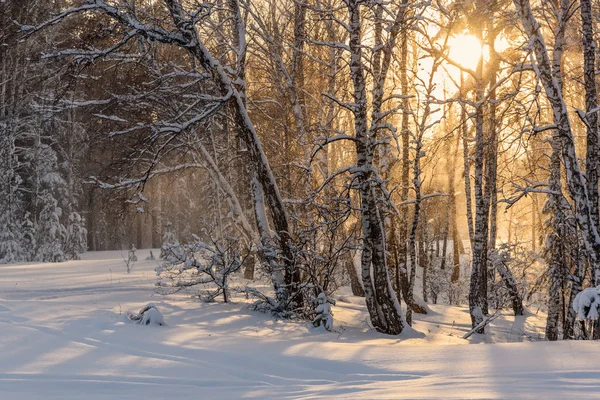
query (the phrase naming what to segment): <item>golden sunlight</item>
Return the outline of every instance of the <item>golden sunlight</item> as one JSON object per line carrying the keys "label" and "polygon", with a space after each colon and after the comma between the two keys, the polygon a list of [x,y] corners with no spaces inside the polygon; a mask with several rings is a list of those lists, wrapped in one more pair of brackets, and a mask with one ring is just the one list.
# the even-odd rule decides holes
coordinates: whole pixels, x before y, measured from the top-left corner
{"label": "golden sunlight", "polygon": [[449,58],[463,67],[471,69],[475,69],[483,53],[483,47],[480,41],[475,36],[463,34],[463,35],[454,36],[448,41],[449,49]]}

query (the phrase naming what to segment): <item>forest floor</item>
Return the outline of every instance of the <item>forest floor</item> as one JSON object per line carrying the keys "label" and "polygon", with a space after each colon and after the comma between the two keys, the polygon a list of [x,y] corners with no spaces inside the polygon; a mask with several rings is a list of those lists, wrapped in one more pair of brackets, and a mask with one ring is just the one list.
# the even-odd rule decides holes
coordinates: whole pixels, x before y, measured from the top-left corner
{"label": "forest floor", "polygon": [[[84,254],[83,260],[56,264],[17,264],[0,266],[0,399],[118,399],[317,398],[590,398],[598,396],[600,389],[600,345],[596,342],[542,342],[544,317],[531,312],[516,318],[507,313],[495,320],[486,335],[475,335],[468,340],[460,338],[470,329],[467,308],[431,305],[431,314],[417,317],[413,332],[397,337],[382,335],[369,329],[364,301],[342,290],[334,309],[337,333],[311,328],[308,324],[275,320],[269,316],[248,310],[242,297],[235,304],[202,303],[185,295],[161,296],[154,292],[156,261],[145,261],[148,251],[140,250],[132,274],[127,274],[121,252],[99,252]],[[130,323],[124,315],[127,310],[136,312],[148,302],[154,303],[163,314],[168,327],[141,326]]]}

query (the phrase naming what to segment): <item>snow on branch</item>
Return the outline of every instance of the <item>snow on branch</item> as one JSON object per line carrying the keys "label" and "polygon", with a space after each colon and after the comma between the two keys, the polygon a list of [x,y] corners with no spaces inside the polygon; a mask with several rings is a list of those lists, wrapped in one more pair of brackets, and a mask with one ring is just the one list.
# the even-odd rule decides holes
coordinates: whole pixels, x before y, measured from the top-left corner
{"label": "snow on branch", "polygon": [[525,179],[529,186],[522,186],[517,184],[513,184],[514,190],[512,196],[507,199],[498,200],[498,202],[502,202],[507,204],[506,209],[508,209],[518,202],[518,201],[527,196],[531,193],[539,193],[557,195],[562,196],[562,193],[550,190],[548,187],[549,186],[547,182],[533,182],[529,180]]}
{"label": "snow on branch", "polygon": [[142,177],[134,178],[120,181],[117,183],[108,183],[101,180],[97,177],[91,176],[86,183],[90,183],[98,185],[101,189],[116,189],[139,188],[141,184],[146,183],[151,177],[168,174],[192,168],[205,168],[204,164],[196,163],[184,163],[175,166],[152,170],[149,174],[146,174]]}

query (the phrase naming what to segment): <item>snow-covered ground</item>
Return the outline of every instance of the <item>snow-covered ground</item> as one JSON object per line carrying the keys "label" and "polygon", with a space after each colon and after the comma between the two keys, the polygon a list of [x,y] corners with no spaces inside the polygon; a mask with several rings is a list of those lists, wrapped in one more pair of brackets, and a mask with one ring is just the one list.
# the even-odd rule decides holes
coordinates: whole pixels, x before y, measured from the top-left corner
{"label": "snow-covered ground", "polygon": [[[24,264],[0,266],[0,399],[118,399],[317,398],[598,398],[600,391],[600,345],[596,342],[565,342],[551,343],[540,341],[545,316],[530,314],[516,319],[508,313],[495,320],[488,335],[460,339],[468,329],[469,317],[465,308],[432,305],[432,314],[418,318],[414,328],[425,337],[402,338],[381,335],[369,330],[363,301],[342,291],[334,308],[337,332],[332,333],[310,328],[305,324],[274,320],[268,316],[247,310],[245,304],[204,304],[183,295],[164,297],[154,293],[155,261],[139,261],[130,275],[126,274],[122,253],[118,252],[88,253],[79,261],[56,264]],[[127,322],[124,312],[137,310],[148,302],[153,302],[164,315],[167,327],[146,327]],[[148,251],[137,251],[140,260],[148,256]]]}

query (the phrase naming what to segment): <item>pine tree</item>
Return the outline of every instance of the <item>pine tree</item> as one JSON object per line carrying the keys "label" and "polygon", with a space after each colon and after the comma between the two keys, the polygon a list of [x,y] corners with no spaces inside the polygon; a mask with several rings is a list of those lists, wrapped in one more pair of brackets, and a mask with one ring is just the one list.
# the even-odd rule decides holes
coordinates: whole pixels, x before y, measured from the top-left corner
{"label": "pine tree", "polygon": [[175,234],[173,231],[172,222],[167,222],[163,236],[163,241],[160,252],[159,259],[166,260],[173,248],[178,247],[179,243],[176,238]]}
{"label": "pine tree", "polygon": [[80,259],[79,254],[84,253],[87,249],[87,230],[85,227],[84,220],[78,212],[73,212],[68,216],[69,223],[66,229],[66,239],[64,245],[65,256],[69,259],[76,260]]}
{"label": "pine tree", "polygon": [[22,261],[25,257],[25,252],[22,246],[22,223],[19,219],[21,204],[21,199],[18,190],[21,179],[16,173],[14,166],[14,143],[7,130],[0,129],[2,136],[0,140],[0,263],[8,263]]}
{"label": "pine tree", "polygon": [[46,192],[41,196],[40,200],[42,204],[42,208],[36,228],[37,249],[36,254],[36,260],[46,262],[61,262],[66,260],[66,256],[63,250],[63,246],[67,236],[67,232],[64,226],[60,223],[60,218],[62,211],[57,201],[50,193]]}

